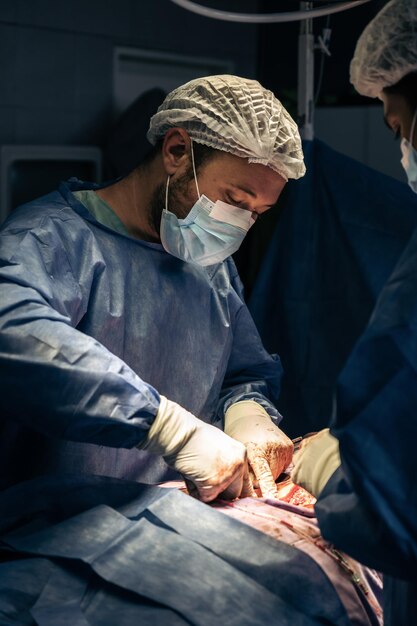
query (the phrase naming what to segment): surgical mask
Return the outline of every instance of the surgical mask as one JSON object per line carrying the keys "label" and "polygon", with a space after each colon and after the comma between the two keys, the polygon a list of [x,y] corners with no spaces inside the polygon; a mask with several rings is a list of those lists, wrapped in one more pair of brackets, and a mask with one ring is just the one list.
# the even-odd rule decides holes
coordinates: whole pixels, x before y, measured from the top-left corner
{"label": "surgical mask", "polygon": [[208,266],[223,261],[238,249],[248,231],[255,221],[251,212],[228,204],[219,200],[214,202],[204,195],[200,195],[197,180],[192,143],[191,144],[191,154],[194,176],[198,195],[198,199],[185,219],[180,219],[174,214],[168,210],[168,193],[170,177],[168,176],[166,189],[165,208],[162,213],[160,231],[161,239],[163,246],[167,252],[180,259],[202,266]]}
{"label": "surgical mask", "polygon": [[412,144],[414,134],[414,130],[417,116],[417,110],[416,108],[412,123],[410,135],[410,139],[408,140],[404,138],[401,141],[401,147],[402,155],[401,163],[407,175],[409,185],[414,192],[417,193],[417,151]]}

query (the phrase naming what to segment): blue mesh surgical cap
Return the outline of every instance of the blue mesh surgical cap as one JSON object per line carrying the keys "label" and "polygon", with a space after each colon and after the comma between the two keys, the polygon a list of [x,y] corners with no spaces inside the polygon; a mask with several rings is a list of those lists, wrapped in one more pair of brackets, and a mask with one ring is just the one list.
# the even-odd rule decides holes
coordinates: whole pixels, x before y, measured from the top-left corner
{"label": "blue mesh surgical cap", "polygon": [[286,179],[297,179],[304,175],[305,171],[301,141],[297,125],[281,103],[272,92],[266,89],[257,81],[230,75],[218,75],[195,79],[175,89],[169,93],[155,115],[151,118],[147,138],[154,146],[158,139],[163,137],[169,128],[178,126],[184,128],[193,140],[210,147],[228,152],[239,157],[247,158],[249,162],[262,164],[271,168]]}
{"label": "blue mesh surgical cap", "polygon": [[394,85],[406,75],[417,70],[417,0],[390,0],[366,27],[358,40],[353,58],[350,67],[350,81],[360,94],[371,97],[380,97],[384,88]]}

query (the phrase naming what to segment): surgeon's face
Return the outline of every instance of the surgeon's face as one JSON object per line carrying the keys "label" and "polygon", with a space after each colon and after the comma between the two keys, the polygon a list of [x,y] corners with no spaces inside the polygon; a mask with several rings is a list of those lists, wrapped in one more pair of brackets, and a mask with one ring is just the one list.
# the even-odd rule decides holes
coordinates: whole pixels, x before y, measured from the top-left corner
{"label": "surgeon's face", "polygon": [[[382,94],[382,98],[384,106],[384,119],[387,125],[395,134],[399,139],[404,138],[410,141],[410,135],[414,113],[415,111],[405,97],[399,94],[391,94],[383,92]],[[417,148],[417,124],[414,130],[412,141],[413,146]]]}
{"label": "surgeon's face", "polygon": [[[271,208],[277,201],[286,183],[285,179],[268,167],[260,164],[250,163],[246,159],[238,157],[219,150],[216,155],[204,162],[197,172],[197,177],[200,194],[205,195],[214,202],[220,200],[228,204],[250,211],[255,219]],[[190,152],[188,157],[176,170],[170,178],[167,208],[179,218],[186,217],[195,203],[199,198],[191,164]],[[165,204],[165,185],[160,185],[155,190],[151,205],[152,223],[154,228],[159,232],[160,217]]]}

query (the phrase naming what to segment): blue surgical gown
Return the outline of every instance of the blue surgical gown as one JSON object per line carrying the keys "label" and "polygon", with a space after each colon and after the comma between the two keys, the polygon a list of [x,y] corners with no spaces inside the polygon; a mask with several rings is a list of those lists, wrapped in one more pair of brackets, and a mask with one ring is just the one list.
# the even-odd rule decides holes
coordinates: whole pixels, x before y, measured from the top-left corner
{"label": "blue surgical gown", "polygon": [[384,585],[386,596],[385,623],[397,626],[417,624],[417,318],[417,235],[416,231],[381,293],[366,330],[357,343],[339,379],[332,432],[339,439],[342,464],[327,484],[316,505],[316,511],[323,536],[362,562],[385,573]]}
{"label": "blue surgical gown", "polygon": [[160,244],[150,243],[119,234],[98,223],[71,192],[96,186],[71,179],[57,190],[14,211],[0,230],[0,488],[41,473],[74,473],[97,474],[156,483],[172,476],[162,459],[135,448],[145,438],[159,408],[159,393],[177,402],[203,420],[220,425],[225,411],[231,403],[252,398],[264,406],[273,419],[281,418],[276,408],[282,369],[278,357],[267,354],[243,299],[240,281],[232,259],[203,269],[170,256]]}

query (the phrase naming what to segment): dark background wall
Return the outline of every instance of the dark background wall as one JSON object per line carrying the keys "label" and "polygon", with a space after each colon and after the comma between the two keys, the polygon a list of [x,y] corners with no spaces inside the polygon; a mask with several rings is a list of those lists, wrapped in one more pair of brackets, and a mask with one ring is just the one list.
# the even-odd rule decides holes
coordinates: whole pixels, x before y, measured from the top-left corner
{"label": "dark background wall", "polygon": [[[273,90],[295,115],[297,68],[297,37],[300,23],[261,25],[226,22],[201,17],[180,8],[167,0],[0,0],[0,143],[38,143],[101,144],[113,120],[113,51],[116,46],[136,47],[147,50],[231,60],[236,74],[258,78],[267,87]],[[369,105],[371,101],[356,95],[348,80],[348,68],[357,36],[369,20],[383,4],[385,0],[373,0],[368,4],[331,17],[332,39],[331,44],[332,56],[325,61],[322,85],[318,104],[334,106],[357,104]],[[205,0],[205,5],[244,12],[271,12],[298,8],[300,2],[293,0]],[[315,19],[315,31],[319,32],[326,22],[326,18]]]}
{"label": "dark background wall", "polygon": [[[256,75],[258,34],[256,26],[238,25],[206,19],[183,10],[166,0],[0,0],[0,144],[28,143],[43,144],[102,144],[112,123],[113,79],[113,50],[115,46],[130,46],[150,50],[230,59],[234,64],[236,73],[251,77]],[[238,5],[244,10],[253,10],[258,4],[252,0],[241,0]]]}

